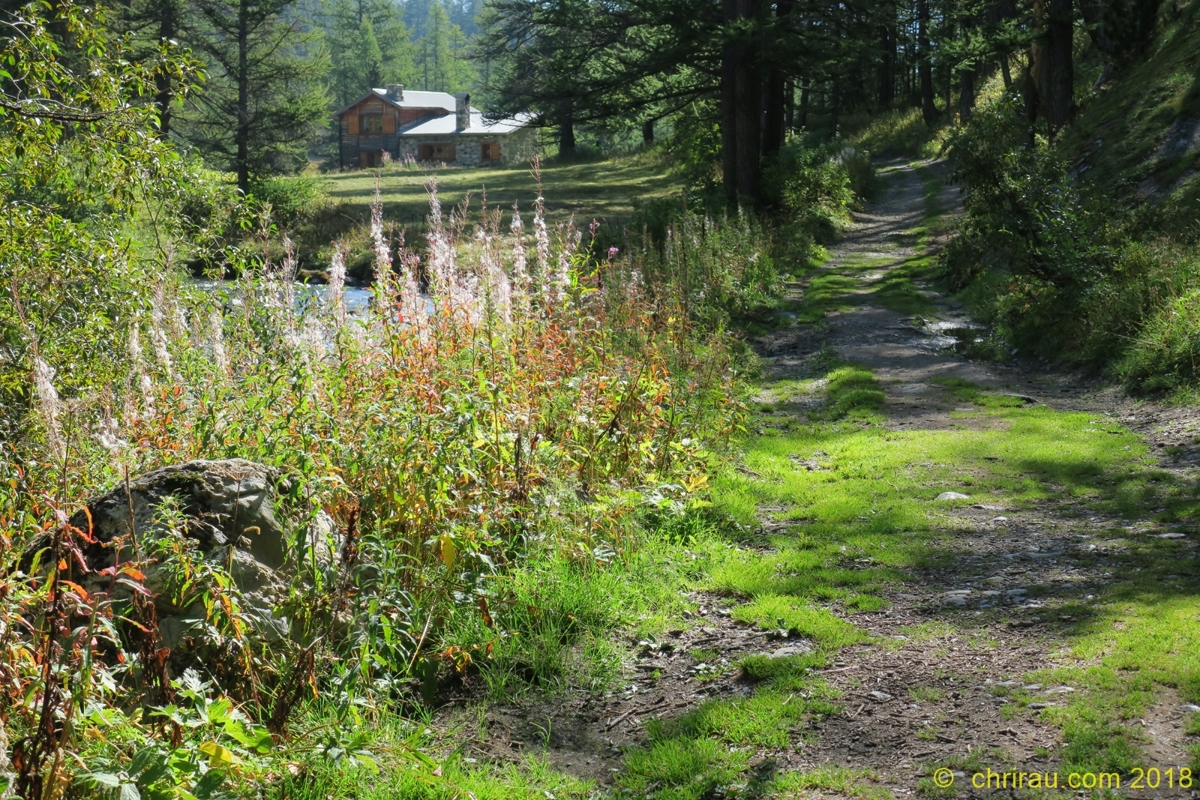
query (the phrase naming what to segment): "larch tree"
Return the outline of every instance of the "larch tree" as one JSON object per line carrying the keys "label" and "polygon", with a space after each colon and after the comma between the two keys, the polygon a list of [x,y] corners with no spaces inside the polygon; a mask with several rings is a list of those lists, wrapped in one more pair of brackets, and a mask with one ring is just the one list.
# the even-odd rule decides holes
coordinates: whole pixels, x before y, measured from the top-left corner
{"label": "larch tree", "polygon": [[[109,22],[114,35],[128,34],[133,58],[142,63],[156,61],[164,51],[170,49],[185,29],[187,22],[187,5],[181,0],[130,0],[114,7]],[[181,93],[179,82],[169,69],[155,69],[155,89],[153,102],[157,109],[159,135],[165,139],[170,135],[173,115]]]}
{"label": "larch tree", "polygon": [[290,13],[288,0],[196,0],[186,40],[207,66],[208,80],[205,88],[186,109],[183,135],[209,159],[236,172],[239,190],[248,194],[253,179],[272,172],[296,169],[306,161],[308,147],[329,111],[323,82],[327,71],[327,59],[320,47],[319,32]]}
{"label": "larch tree", "polygon": [[327,0],[322,7],[326,46],[330,61],[329,84],[334,104],[339,107],[345,106],[370,89],[390,83],[416,84],[417,76],[414,64],[414,50],[409,28],[405,23],[403,11],[390,0]]}
{"label": "larch tree", "polygon": [[428,18],[423,36],[417,41],[415,52],[415,69],[418,83],[422,89],[430,91],[459,92],[470,88],[474,78],[472,66],[467,56],[467,40],[461,29],[451,21],[444,7],[436,0],[430,4]]}

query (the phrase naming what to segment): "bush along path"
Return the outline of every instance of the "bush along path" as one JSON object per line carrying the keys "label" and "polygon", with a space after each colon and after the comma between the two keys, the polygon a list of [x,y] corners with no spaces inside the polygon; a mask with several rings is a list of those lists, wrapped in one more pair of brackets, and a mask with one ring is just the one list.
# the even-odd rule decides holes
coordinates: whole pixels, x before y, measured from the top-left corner
{"label": "bush along path", "polygon": [[[712,505],[665,524],[663,539],[601,588],[632,608],[622,632],[575,650],[595,689],[560,689],[442,712],[437,719],[468,742],[457,751],[472,763],[525,763],[505,779],[508,795],[703,798],[1058,796],[1191,797],[1200,768],[1200,573],[1196,557],[1200,480],[1194,416],[1186,409],[1138,404],[1063,376],[979,363],[958,354],[980,333],[956,305],[933,289],[931,256],[957,192],[940,181],[941,164],[888,164],[886,190],[818,269],[790,288],[779,329],[756,342],[764,366],[740,460],[712,483]],[[620,597],[614,586],[643,587],[642,602]],[[582,598],[600,578],[581,576],[573,588]]]}

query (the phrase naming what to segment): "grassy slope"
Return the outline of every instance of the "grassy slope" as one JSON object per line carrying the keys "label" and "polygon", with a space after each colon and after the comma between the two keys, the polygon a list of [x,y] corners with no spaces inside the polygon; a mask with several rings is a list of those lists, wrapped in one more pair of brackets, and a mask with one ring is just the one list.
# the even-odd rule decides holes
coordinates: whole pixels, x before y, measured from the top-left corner
{"label": "grassy slope", "polygon": [[1159,203],[1200,205],[1200,182],[1194,172],[1200,163],[1200,152],[1167,158],[1155,157],[1172,127],[1195,119],[1200,113],[1200,3],[1163,3],[1163,29],[1142,59],[1115,74],[1101,89],[1092,93],[1084,80],[1087,70],[1080,70],[1081,112],[1077,122],[1065,133],[1060,146],[1077,162],[1087,167],[1083,175],[1108,193],[1132,199],[1153,190]]}
{"label": "grassy slope", "polygon": [[[470,169],[444,168],[429,170],[410,170],[398,167],[382,170],[359,170],[328,175],[325,188],[334,200],[345,205],[346,213],[367,219],[378,175],[386,219],[408,226],[421,226],[430,210],[425,185],[431,177],[436,179],[440,199],[445,209],[459,203],[467,192],[472,193],[472,206],[478,210],[481,193],[486,189],[488,206],[509,212],[516,201],[523,212],[529,212],[538,194],[536,180],[527,166]],[[668,197],[683,188],[680,180],[671,174],[662,159],[653,153],[577,162],[548,161],[542,168],[543,193],[550,218],[564,220],[573,214],[580,224],[598,218],[611,224],[628,217],[633,211],[636,202]]]}

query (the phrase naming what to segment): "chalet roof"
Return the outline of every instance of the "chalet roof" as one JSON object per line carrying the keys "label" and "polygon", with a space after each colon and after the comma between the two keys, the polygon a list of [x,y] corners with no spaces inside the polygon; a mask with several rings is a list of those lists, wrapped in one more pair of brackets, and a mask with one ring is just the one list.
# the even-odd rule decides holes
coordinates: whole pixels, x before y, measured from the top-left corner
{"label": "chalet roof", "polygon": [[420,119],[400,128],[397,133],[403,136],[439,136],[456,134],[501,135],[509,133],[527,125],[535,118],[532,114],[520,113],[511,118],[486,122],[482,112],[474,107],[470,107],[470,126],[464,130],[457,130],[456,107],[456,95],[444,92],[419,91],[404,89],[402,101],[388,97],[386,89],[374,88],[337,112],[335,116],[339,117],[366,99],[372,97],[381,100],[398,109],[440,109],[446,111],[445,115]]}
{"label": "chalet roof", "polygon": [[419,91],[404,89],[402,100],[396,100],[387,96],[386,89],[374,88],[335,113],[335,116],[340,116],[367,98],[374,96],[399,109],[412,108],[440,108],[452,114],[455,110],[456,104],[455,95],[444,92]]}
{"label": "chalet roof", "polygon": [[482,112],[472,107],[470,111],[470,126],[463,130],[458,130],[456,117],[452,115],[418,120],[398,130],[397,133],[402,136],[439,136],[456,134],[461,135],[501,135],[510,133],[530,123],[534,116],[530,114],[519,114],[512,118],[489,122],[485,121]]}

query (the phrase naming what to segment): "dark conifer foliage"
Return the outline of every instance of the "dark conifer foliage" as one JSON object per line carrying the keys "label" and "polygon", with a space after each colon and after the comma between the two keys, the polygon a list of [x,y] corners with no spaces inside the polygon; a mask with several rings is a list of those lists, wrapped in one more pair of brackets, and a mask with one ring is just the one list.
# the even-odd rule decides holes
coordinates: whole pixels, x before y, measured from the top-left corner
{"label": "dark conifer foliage", "polygon": [[252,177],[276,169],[295,169],[306,157],[308,142],[329,110],[322,80],[326,71],[326,58],[320,49],[316,31],[303,20],[290,17],[287,0],[199,0],[191,5],[194,12],[188,28],[187,41],[208,65],[208,82],[195,103],[186,109],[183,135],[206,153],[225,160],[236,173],[239,189],[248,193]]}

